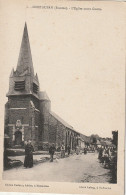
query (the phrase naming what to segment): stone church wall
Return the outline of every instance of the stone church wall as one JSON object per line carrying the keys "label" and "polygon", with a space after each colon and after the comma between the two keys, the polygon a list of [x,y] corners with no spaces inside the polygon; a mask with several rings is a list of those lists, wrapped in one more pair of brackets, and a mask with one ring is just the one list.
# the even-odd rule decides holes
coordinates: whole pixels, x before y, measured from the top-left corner
{"label": "stone church wall", "polygon": [[57,121],[50,113],[49,118],[49,143],[51,143],[52,145],[52,143],[56,144],[56,139],[57,125]]}
{"label": "stone church wall", "polygon": [[27,108],[25,109],[14,109],[10,108],[9,111],[9,124],[16,124],[17,119],[18,120],[21,120],[21,123],[24,124],[28,124],[29,122],[29,113]]}
{"label": "stone church wall", "polygon": [[66,127],[59,121],[57,121],[57,127],[56,140],[56,149],[57,147],[58,151],[63,143],[65,146],[66,137]]}
{"label": "stone church wall", "polygon": [[11,108],[28,108],[29,103],[30,99],[31,98],[20,96],[16,97],[10,97],[8,100],[10,109]]}

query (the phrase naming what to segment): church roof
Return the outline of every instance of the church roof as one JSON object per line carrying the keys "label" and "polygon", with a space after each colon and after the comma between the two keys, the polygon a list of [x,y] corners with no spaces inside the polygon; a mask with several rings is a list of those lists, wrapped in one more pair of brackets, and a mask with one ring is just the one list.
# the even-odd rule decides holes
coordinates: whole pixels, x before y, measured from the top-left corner
{"label": "church roof", "polygon": [[23,73],[27,71],[27,73],[29,73],[34,76],[34,70],[32,60],[31,50],[30,47],[29,38],[27,28],[26,22],[25,25],[23,35],[21,46],[18,60],[16,72],[18,75],[22,75]]}
{"label": "church roof", "polygon": [[66,127],[73,130],[75,129],[71,126],[61,118],[55,113],[51,111],[50,110],[50,114],[60,122]]}

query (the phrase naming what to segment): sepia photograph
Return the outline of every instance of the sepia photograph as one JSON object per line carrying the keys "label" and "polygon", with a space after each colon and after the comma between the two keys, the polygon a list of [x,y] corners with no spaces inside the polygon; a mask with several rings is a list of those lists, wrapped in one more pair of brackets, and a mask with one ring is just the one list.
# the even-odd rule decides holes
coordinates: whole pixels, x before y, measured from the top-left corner
{"label": "sepia photograph", "polygon": [[66,185],[70,184],[72,190],[72,184],[80,185],[78,187],[83,189],[80,193],[84,193],[83,184],[97,185],[97,187],[84,187],[86,188],[99,189],[106,188],[105,195],[110,190],[116,185],[119,191],[119,182],[123,188],[123,180],[120,180],[121,166],[123,171],[124,130],[125,80],[124,72],[125,68],[125,46],[124,41],[126,29],[124,27],[125,10],[121,3],[112,7],[110,2],[104,4],[100,2],[70,2],[62,1],[52,2],[32,1],[28,3],[16,4],[9,3],[8,7],[9,13],[4,7],[3,11],[4,15],[8,14],[7,18],[3,17],[2,25],[5,30],[4,34],[2,51],[3,55],[3,62],[1,82],[2,86],[2,104],[1,114],[3,118],[2,155],[2,180],[7,187],[9,181],[18,183],[22,182],[21,187],[26,187],[25,182],[37,182],[36,186],[46,182],[52,182],[57,185],[63,184]]}
{"label": "sepia photograph", "polygon": [[[51,181],[88,182],[101,182],[117,183],[117,158],[118,130],[112,131],[112,137],[101,137],[94,131],[92,131],[92,135],[87,136],[78,131],[51,110],[51,101],[45,91],[40,91],[39,80],[37,73],[35,75],[30,48],[30,44],[28,35],[27,24],[25,24],[22,41],[16,70],[12,69],[9,79],[9,91],[7,94],[8,100],[5,106],[5,117],[4,152],[4,169],[6,170],[4,178],[7,179],[14,179],[18,177],[18,179],[25,179],[24,174],[26,174],[26,179],[32,180],[36,179],[41,180]],[[33,167],[33,155],[34,157],[34,163],[38,167]],[[7,171],[9,169],[18,167],[21,166],[20,168],[11,170]],[[31,168],[34,170],[26,170],[22,170],[25,168]],[[44,168],[44,173],[39,171]],[[45,164],[37,165],[45,161]],[[35,178],[35,173],[37,174]]]}

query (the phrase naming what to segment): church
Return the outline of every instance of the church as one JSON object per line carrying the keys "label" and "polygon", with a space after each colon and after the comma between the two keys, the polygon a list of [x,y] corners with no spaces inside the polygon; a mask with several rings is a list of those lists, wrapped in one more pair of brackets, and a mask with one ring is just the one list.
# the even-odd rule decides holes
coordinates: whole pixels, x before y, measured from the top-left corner
{"label": "church", "polygon": [[54,143],[57,150],[59,150],[62,143],[67,148],[68,144],[72,150],[81,144],[80,132],[75,131],[73,127],[67,123],[57,115],[51,111],[51,102],[48,96],[45,91],[40,91],[39,80],[37,74],[34,73],[34,69],[33,65],[31,52],[30,47],[28,32],[26,22],[25,24],[21,46],[17,65],[16,70],[12,69],[9,79],[9,89],[7,95],[8,100],[5,106],[5,111],[4,132],[9,138],[9,148],[23,148],[26,140],[31,140],[35,150],[46,150],[49,148],[50,144]]}

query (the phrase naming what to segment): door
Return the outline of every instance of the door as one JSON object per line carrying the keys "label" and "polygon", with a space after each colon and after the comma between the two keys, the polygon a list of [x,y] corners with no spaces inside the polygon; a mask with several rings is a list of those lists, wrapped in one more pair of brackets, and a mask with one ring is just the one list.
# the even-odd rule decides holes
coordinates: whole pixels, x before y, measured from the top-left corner
{"label": "door", "polygon": [[15,145],[21,145],[22,139],[22,132],[18,131],[16,131],[15,134]]}

